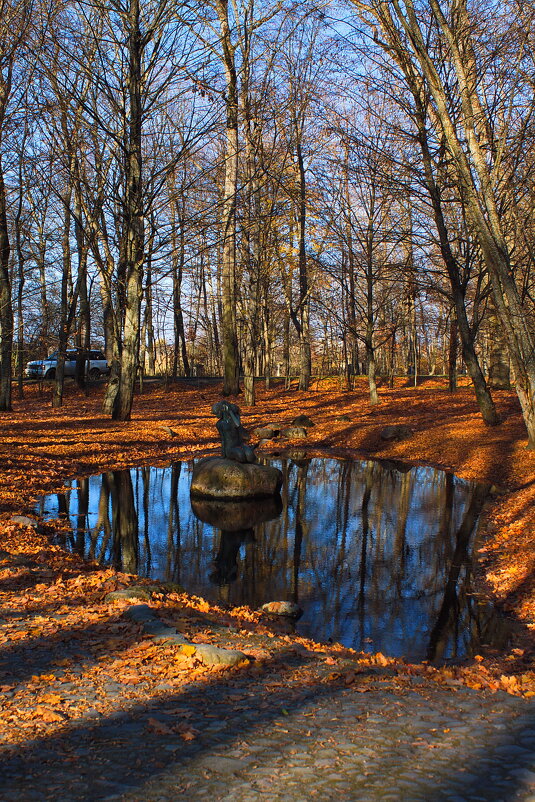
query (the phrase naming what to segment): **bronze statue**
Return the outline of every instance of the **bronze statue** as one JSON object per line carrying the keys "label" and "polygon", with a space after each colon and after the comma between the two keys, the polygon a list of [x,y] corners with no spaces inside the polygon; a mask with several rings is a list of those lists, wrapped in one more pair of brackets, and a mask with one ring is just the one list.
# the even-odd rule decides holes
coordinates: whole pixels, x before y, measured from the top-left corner
{"label": "bronze statue", "polygon": [[222,454],[225,458],[242,463],[255,463],[256,457],[252,447],[244,443],[247,433],[241,424],[239,413],[240,411],[237,405],[225,400],[222,400],[213,405],[212,411],[219,419],[215,425],[220,435],[222,443]]}

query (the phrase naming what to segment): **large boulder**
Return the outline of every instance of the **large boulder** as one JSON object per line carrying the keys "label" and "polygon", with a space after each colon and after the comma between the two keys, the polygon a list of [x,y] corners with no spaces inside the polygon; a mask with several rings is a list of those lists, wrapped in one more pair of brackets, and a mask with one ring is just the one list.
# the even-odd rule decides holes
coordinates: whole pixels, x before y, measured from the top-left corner
{"label": "large boulder", "polygon": [[222,457],[210,457],[199,461],[194,467],[190,492],[192,497],[226,499],[235,499],[258,498],[272,496],[278,493],[282,484],[282,472],[276,468],[253,463],[242,463]]}

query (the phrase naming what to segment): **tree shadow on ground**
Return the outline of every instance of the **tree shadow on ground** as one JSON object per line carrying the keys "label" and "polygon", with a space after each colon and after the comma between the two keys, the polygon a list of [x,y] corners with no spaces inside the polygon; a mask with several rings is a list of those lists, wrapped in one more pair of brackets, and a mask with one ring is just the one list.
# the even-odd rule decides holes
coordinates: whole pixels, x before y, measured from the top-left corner
{"label": "tree shadow on ground", "polygon": [[[228,758],[243,752],[243,741],[254,743],[255,734],[261,739],[262,749],[242,765],[254,780],[254,766],[281,756],[280,730],[275,727],[283,724],[288,732],[287,747],[307,748],[306,731],[323,740],[336,738],[336,728],[321,718],[321,727],[314,729],[313,708],[337,704],[341,700],[352,705],[356,715],[351,725],[364,727],[369,706],[366,695],[325,678],[308,685],[293,681],[292,672],[306,665],[307,658],[290,649],[282,649],[259,670],[211,676],[208,681],[191,683],[178,693],[167,693],[127,709],[119,709],[97,720],[82,719],[68,724],[59,732],[41,737],[7,751],[3,769],[3,799],[45,799],[100,800],[112,795],[141,792],[140,799],[160,798],[159,793],[149,797],[144,786],[170,770],[170,762],[179,764],[175,799],[181,793],[180,782],[187,785],[188,771],[201,769],[204,776],[211,771],[211,761],[217,755]],[[354,777],[362,792],[368,782],[375,784],[383,778],[386,791],[392,780],[383,766],[384,754],[368,755],[363,787],[361,767],[348,768],[348,780]],[[468,768],[471,776],[467,793],[481,793],[481,782],[487,782],[488,767],[479,767],[479,759],[493,757],[483,744],[476,754],[466,753],[463,768]],[[448,780],[458,780],[458,755],[446,777],[442,760],[439,779],[428,784],[434,799],[446,799],[454,792]],[[501,758],[494,767],[495,781],[507,786],[507,798],[512,800],[522,781],[511,774],[510,760]],[[426,773],[432,772],[427,743],[410,743],[405,753],[407,765],[427,762]],[[226,795],[234,778],[232,773],[221,785]],[[525,719],[519,723],[519,730],[534,725]],[[195,788],[190,788],[186,798],[195,799]],[[386,726],[389,708],[388,701],[384,711]],[[385,740],[393,735],[385,731]]]}

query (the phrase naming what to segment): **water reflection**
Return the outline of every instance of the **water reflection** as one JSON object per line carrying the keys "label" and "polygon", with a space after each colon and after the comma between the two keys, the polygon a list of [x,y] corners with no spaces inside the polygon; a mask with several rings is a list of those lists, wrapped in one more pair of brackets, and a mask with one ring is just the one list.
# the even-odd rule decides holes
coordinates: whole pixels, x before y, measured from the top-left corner
{"label": "water reflection", "polygon": [[234,605],[247,604],[254,607],[273,599],[297,602],[305,610],[296,630],[318,640],[335,640],[356,648],[419,659],[446,659],[477,653],[483,642],[501,646],[507,635],[502,622],[494,612],[471,594],[473,563],[471,542],[487,489],[430,468],[407,468],[396,463],[302,458],[273,460],[284,474],[282,500],[269,499],[257,502],[190,501],[189,490],[193,463],[176,463],[168,467],[109,472],[74,482],[63,494],[44,498],[40,512],[47,517],[67,516],[73,529],[65,538],[67,546],[85,556],[132,573],[180,583],[191,593]]}
{"label": "water reflection", "polygon": [[279,495],[263,499],[235,501],[224,501],[208,499],[191,499],[192,511],[198,519],[220,529],[219,548],[214,560],[214,570],[209,576],[210,581],[219,587],[221,597],[228,603],[230,596],[230,584],[238,578],[238,557],[242,544],[255,543],[254,528],[259,524],[277,518],[282,510],[282,501]]}

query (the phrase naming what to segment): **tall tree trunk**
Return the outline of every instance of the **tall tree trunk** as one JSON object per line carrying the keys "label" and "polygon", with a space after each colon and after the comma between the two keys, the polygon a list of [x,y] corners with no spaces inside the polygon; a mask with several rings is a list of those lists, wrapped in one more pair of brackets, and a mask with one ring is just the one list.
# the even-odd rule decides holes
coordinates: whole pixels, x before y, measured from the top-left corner
{"label": "tall tree trunk", "polygon": [[102,318],[104,334],[104,347],[106,358],[110,363],[114,353],[113,344],[115,337],[114,313],[113,304],[109,283],[106,276],[103,281],[101,273],[100,289],[100,293],[102,308]]}
{"label": "tall tree trunk", "polygon": [[101,299],[103,311],[103,317],[105,340],[105,354],[110,369],[102,406],[103,414],[111,415],[119,383],[120,369],[120,350],[121,344],[120,321],[113,307],[113,301],[111,287],[111,277],[113,273],[113,260],[109,252],[106,257],[106,261],[102,260],[98,251],[94,249],[95,260],[99,270]]}
{"label": "tall tree trunk", "polygon": [[68,340],[68,298],[69,276],[71,272],[71,258],[70,235],[71,211],[72,187],[69,177],[69,183],[63,201],[64,207],[63,211],[64,217],[63,221],[62,244],[63,267],[61,281],[60,310],[60,318],[58,342],[58,347],[52,403],[52,408],[60,408],[63,402],[64,374],[65,359]]}
{"label": "tall tree trunk", "polygon": [[262,320],[262,329],[264,348],[264,365],[265,387],[268,391],[271,386],[271,376],[273,368],[272,361],[272,335],[270,321],[270,312],[268,294],[268,286],[264,286],[264,298]]}
{"label": "tall tree trunk", "polygon": [[23,197],[23,166],[25,146],[27,131],[25,127],[20,153],[19,172],[19,196],[14,223],[17,260],[18,283],[17,288],[17,373],[18,396],[21,400],[24,396],[23,377],[24,361],[24,308],[23,308],[25,277],[25,261],[22,243],[22,219]]}
{"label": "tall tree trunk", "polygon": [[290,314],[286,312],[283,319],[283,336],[282,359],[282,371],[285,381],[285,388],[289,390],[290,384],[290,332],[291,328],[290,323]]}
{"label": "tall tree trunk", "polygon": [[299,313],[300,325],[299,329],[300,363],[299,390],[308,390],[311,376],[310,312],[308,269],[306,250],[306,176],[299,129],[296,122],[295,126],[297,135],[296,150],[299,178],[298,236],[299,244]]}
{"label": "tall tree trunk", "polygon": [[[0,352],[0,411],[10,411],[12,407],[12,358],[13,336],[13,316],[10,271],[9,267],[10,255],[10,245],[6,209],[6,194],[0,153],[0,327],[1,331]],[[0,81],[0,107],[4,101],[2,93],[3,86]]]}
{"label": "tall tree trunk", "polygon": [[[181,295],[185,255],[185,201],[183,195],[180,200],[181,208],[177,221],[174,203],[171,208],[171,219],[172,229],[171,233],[172,251],[173,310],[174,342],[172,376],[176,379],[178,371],[178,354],[180,349],[183,370],[186,377],[192,375],[187,351]],[[175,229],[178,222],[178,237]]]}
{"label": "tall tree trunk", "polygon": [[[143,339],[143,345],[146,346],[147,360],[147,368],[149,375],[154,376],[155,372],[155,336],[153,316],[152,274],[152,261],[149,253],[147,262],[145,300],[145,335]],[[145,370],[145,360],[141,360],[141,366],[143,373]]]}
{"label": "tall tree trunk", "polygon": [[457,367],[458,345],[458,326],[454,311],[452,310],[450,325],[449,345],[448,356],[448,376],[449,392],[457,392]]}
{"label": "tall tree trunk", "polygon": [[488,373],[488,383],[491,388],[501,390],[503,389],[510,390],[510,370],[509,357],[505,343],[500,322],[494,308],[494,303],[490,300],[487,315],[490,343]]}
{"label": "tall tree trunk", "polygon": [[[246,215],[242,239],[243,244],[244,266],[248,280],[245,302],[246,308],[244,362],[244,385],[245,403],[249,406],[255,406],[255,375],[258,366],[261,337],[260,304],[261,270],[261,239],[259,191],[256,160],[258,133],[255,137],[250,92],[250,48],[246,44],[243,49],[242,88],[242,111],[243,123],[242,127],[245,146]],[[248,35],[244,41],[249,42]]]}
{"label": "tall tree trunk", "polygon": [[375,327],[374,306],[374,230],[375,196],[376,187],[374,183],[371,187],[366,236],[366,329],[365,341],[367,370],[369,387],[370,401],[371,406],[379,404],[376,379],[376,359],[374,343],[374,331]]}
{"label": "tall tree trunk", "polygon": [[10,243],[7,216],[7,202],[2,160],[3,134],[6,110],[10,93],[13,69],[13,53],[0,52],[2,58],[0,74],[0,372],[0,411],[12,411],[12,378],[13,316],[10,268]]}
{"label": "tall tree trunk", "polygon": [[356,295],[355,274],[355,258],[353,242],[352,209],[349,180],[349,145],[345,141],[344,148],[343,172],[345,203],[346,207],[345,236],[347,247],[347,275],[346,300],[346,309],[349,331],[348,342],[344,339],[346,370],[346,382],[348,391],[353,388],[354,377],[358,372],[358,340],[356,335],[357,329]]}
{"label": "tall tree trunk", "polygon": [[140,321],[144,255],[144,235],[142,165],[142,65],[143,39],[140,28],[140,0],[131,0],[127,17],[128,33],[129,67],[128,72],[129,124],[125,167],[126,189],[125,220],[123,230],[124,246],[125,304],[119,381],[111,418],[122,422],[130,419],[139,359]]}
{"label": "tall tree trunk", "polygon": [[228,17],[228,0],[216,0],[216,6],[220,27],[226,85],[226,131],[225,154],[225,174],[222,207],[222,309],[221,328],[223,359],[223,395],[235,395],[240,392],[239,379],[239,357],[236,324],[236,215],[238,172],[238,89],[235,62],[235,51],[232,41]]}
{"label": "tall tree trunk", "polygon": [[80,196],[81,190],[78,181],[75,190],[75,200],[74,221],[77,250],[79,317],[79,321],[77,337],[77,345],[79,349],[76,366],[75,378],[77,385],[81,388],[85,388],[87,380],[89,353],[91,342],[91,314],[88,295],[87,274],[87,258],[88,252],[83,231],[81,215],[82,211]]}
{"label": "tall tree trunk", "polygon": [[377,373],[375,353],[375,349],[373,345],[373,332],[370,326],[368,324],[365,341],[366,351],[367,372],[369,388],[370,404],[375,405],[379,404],[380,399],[378,394],[377,387],[376,373]]}

